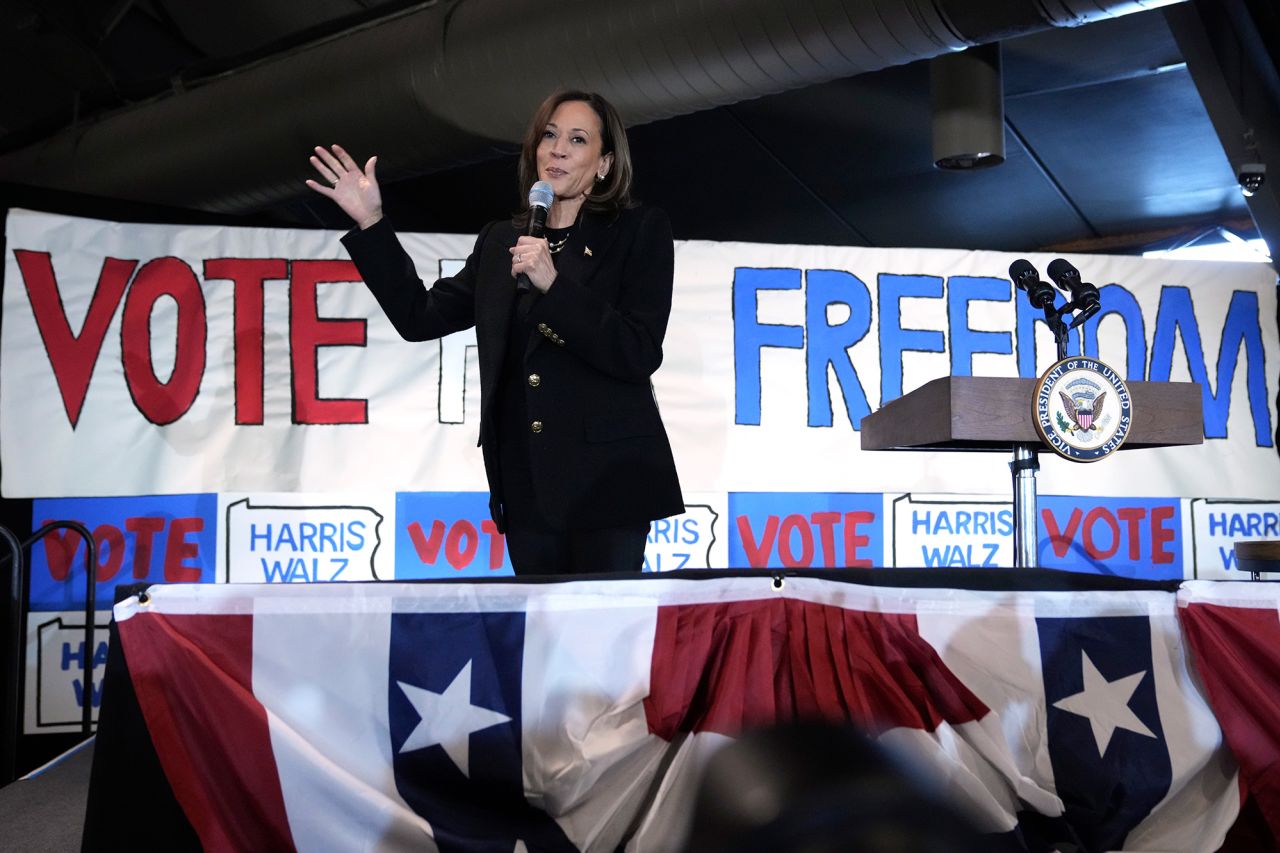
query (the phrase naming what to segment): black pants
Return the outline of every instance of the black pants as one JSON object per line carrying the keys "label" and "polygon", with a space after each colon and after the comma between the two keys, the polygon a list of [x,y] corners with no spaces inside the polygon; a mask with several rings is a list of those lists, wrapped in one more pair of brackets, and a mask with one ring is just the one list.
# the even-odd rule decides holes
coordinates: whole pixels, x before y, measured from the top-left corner
{"label": "black pants", "polygon": [[516,576],[562,574],[586,574],[610,572],[638,572],[642,570],[645,546],[650,525],[647,521],[609,528],[574,531],[554,531],[533,527],[513,527],[506,532],[506,544]]}

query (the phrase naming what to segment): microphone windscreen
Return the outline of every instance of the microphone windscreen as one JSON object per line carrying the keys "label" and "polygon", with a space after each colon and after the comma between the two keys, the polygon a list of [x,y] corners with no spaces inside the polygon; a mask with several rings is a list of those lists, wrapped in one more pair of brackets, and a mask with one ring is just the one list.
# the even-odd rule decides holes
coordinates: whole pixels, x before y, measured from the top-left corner
{"label": "microphone windscreen", "polygon": [[1027,259],[1017,259],[1009,266],[1009,274],[1012,281],[1020,287],[1026,288],[1026,277],[1030,276],[1032,282],[1038,281],[1038,274],[1032,264]]}
{"label": "microphone windscreen", "polygon": [[1061,258],[1051,261],[1047,269],[1049,277],[1056,282],[1062,277],[1072,276],[1079,279],[1079,273],[1074,266],[1064,259]]}
{"label": "microphone windscreen", "polygon": [[540,207],[548,210],[554,201],[554,191],[552,187],[548,182],[542,181],[537,181],[530,189],[528,197],[528,202],[530,207]]}

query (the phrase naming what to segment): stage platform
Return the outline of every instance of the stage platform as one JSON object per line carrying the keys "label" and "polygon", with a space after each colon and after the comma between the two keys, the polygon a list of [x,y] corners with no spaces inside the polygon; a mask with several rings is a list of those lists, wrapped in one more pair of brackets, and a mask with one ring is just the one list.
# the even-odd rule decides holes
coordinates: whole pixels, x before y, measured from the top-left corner
{"label": "stage platform", "polygon": [[0,789],[0,853],[73,853],[80,850],[94,751],[94,740],[91,738],[48,764]]}
{"label": "stage platform", "polygon": [[[1265,694],[1274,678],[1254,678],[1242,668],[1280,671],[1280,664],[1250,645],[1269,631],[1280,650],[1279,586],[1253,583],[1156,582],[1060,572],[851,569],[816,572],[729,571],[474,582],[164,585],[142,588],[116,605],[85,827],[85,850],[154,849],[397,849],[597,851],[676,851],[690,823],[702,765],[718,747],[746,730],[808,720],[851,726],[903,751],[970,812],[990,851],[1108,850],[1272,850],[1279,813],[1266,755],[1240,746],[1267,735],[1259,697],[1238,692],[1250,684]],[[1261,845],[1238,844],[1244,824],[1264,827]],[[1256,797],[1241,806],[1241,784]]]}

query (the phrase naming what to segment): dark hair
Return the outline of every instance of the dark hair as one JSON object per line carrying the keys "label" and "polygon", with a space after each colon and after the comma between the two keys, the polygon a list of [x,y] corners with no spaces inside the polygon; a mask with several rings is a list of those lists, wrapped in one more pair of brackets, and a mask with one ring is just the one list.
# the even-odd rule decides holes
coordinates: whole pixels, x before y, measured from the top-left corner
{"label": "dark hair", "polygon": [[583,207],[593,212],[611,214],[634,205],[631,195],[633,169],[624,125],[616,109],[600,94],[576,90],[558,90],[546,98],[534,113],[523,142],[519,160],[518,173],[520,197],[520,210],[512,220],[520,227],[527,223],[529,190],[538,178],[537,163],[537,150],[547,125],[556,109],[565,102],[580,101],[589,105],[599,118],[601,126],[601,155],[613,154],[613,162],[608,174],[587,193]]}

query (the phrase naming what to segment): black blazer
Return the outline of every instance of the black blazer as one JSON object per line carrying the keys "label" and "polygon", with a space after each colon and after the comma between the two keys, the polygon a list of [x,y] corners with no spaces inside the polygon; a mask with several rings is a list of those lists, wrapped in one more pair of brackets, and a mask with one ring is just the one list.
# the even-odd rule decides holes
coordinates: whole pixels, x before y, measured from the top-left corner
{"label": "black blazer", "polygon": [[[557,278],[547,293],[529,301],[527,318],[537,325],[524,350],[522,383],[530,421],[527,439],[533,483],[542,515],[559,530],[590,529],[653,520],[685,511],[670,447],[649,378],[662,362],[662,344],[671,308],[673,280],[673,241],[668,218],[657,208],[636,207],[611,217],[583,212],[557,258]],[[490,223],[482,230],[462,271],[426,289],[385,218],[368,229],[349,232],[342,240],[363,278],[397,331],[407,340],[431,340],[475,325],[481,383],[480,439],[491,495],[490,510],[498,529],[505,532],[498,459],[496,406],[516,294],[509,250],[520,234],[509,220]]]}

